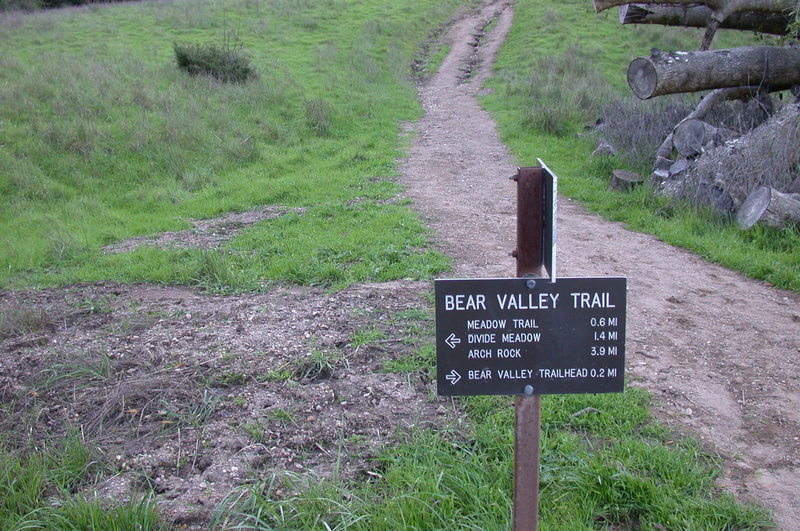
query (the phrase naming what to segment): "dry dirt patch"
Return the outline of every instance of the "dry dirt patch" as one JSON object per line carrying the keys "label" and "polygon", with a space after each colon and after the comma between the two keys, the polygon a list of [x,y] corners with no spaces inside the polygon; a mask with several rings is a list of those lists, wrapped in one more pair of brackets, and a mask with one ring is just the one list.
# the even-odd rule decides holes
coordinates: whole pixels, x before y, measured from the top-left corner
{"label": "dry dirt patch", "polygon": [[215,218],[192,220],[193,228],[182,231],[164,232],[157,235],[136,237],[103,247],[103,252],[111,254],[130,252],[142,246],[152,246],[160,249],[171,248],[187,248],[192,247],[206,249],[215,249],[235,237],[240,230],[248,226],[263,220],[274,219],[289,213],[302,214],[305,210],[301,208],[294,208],[275,206],[267,206],[244,212],[231,213]]}
{"label": "dry dirt patch", "polygon": [[308,472],[320,476],[355,477],[371,469],[376,451],[408,428],[453,422],[457,415],[445,403],[435,400],[430,375],[425,371],[409,374],[385,372],[389,362],[416,353],[420,330],[432,326],[425,296],[430,287],[425,283],[409,282],[356,286],[333,294],[311,288],[279,287],[257,296],[207,296],[188,289],[104,284],[66,289],[0,293],[0,306],[5,310],[22,306],[40,308],[48,321],[25,334],[7,334],[0,343],[0,400],[10,411],[0,419],[4,433],[16,434],[16,443],[43,446],[49,438],[75,429],[112,462],[118,474],[96,489],[100,495],[120,500],[132,497],[142,485],[154,485],[162,514],[179,524],[205,526],[215,506],[233,489],[280,471]]}

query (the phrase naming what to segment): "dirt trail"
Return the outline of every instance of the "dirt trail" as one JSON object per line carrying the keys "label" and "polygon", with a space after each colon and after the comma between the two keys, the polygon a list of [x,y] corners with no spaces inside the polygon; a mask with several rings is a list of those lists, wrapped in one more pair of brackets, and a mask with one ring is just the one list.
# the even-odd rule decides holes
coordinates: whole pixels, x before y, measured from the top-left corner
{"label": "dirt trail", "polygon": [[[679,429],[691,432],[725,457],[726,474],[721,483],[742,499],[752,499],[773,509],[779,528],[788,530],[800,528],[800,383],[798,379],[800,351],[800,297],[748,279],[649,237],[625,230],[620,224],[604,221],[565,198],[559,198],[558,275],[563,276],[625,275],[629,281],[627,365],[628,383],[645,387],[654,395],[656,412]],[[514,186],[507,178],[518,165],[500,141],[491,117],[479,107],[476,97],[513,19],[513,10],[507,1],[487,1],[481,11],[455,25],[447,36],[454,47],[437,74],[421,89],[420,96],[427,115],[416,125],[416,139],[402,168],[402,180],[420,213],[436,231],[442,249],[457,260],[453,277],[496,277],[513,275],[514,264],[507,254],[513,247],[515,211]],[[495,16],[499,21],[478,48],[480,68],[471,80],[461,82],[462,69],[475,52],[473,32]],[[519,161],[529,166],[536,161]]]}

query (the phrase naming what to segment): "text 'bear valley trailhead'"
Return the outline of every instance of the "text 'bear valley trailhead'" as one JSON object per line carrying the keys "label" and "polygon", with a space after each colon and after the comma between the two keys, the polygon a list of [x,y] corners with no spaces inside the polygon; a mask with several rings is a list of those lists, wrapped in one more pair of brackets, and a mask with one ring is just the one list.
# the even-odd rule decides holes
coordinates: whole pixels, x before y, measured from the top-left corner
{"label": "text 'bear valley trailhead'", "polygon": [[436,302],[437,369],[438,395],[503,395],[619,392],[623,391],[626,296],[626,278],[605,278],[559,278],[556,282],[520,278],[437,280],[435,284]]}

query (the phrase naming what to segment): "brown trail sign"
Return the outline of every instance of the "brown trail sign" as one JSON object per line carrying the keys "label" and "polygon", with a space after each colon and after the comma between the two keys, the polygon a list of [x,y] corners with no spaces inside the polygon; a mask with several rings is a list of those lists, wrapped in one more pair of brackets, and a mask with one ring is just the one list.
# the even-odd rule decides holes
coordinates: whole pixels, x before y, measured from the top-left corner
{"label": "brown trail sign", "polygon": [[517,182],[517,249],[512,253],[517,259],[517,278],[497,279],[456,279],[435,281],[438,394],[448,396],[475,395],[516,395],[515,460],[513,530],[518,531],[536,531],[538,527],[539,442],[540,430],[540,394],[622,392],[624,385],[624,358],[626,303],[626,278],[556,278],[555,269],[557,177],[539,161],[542,166],[522,168],[511,178]]}

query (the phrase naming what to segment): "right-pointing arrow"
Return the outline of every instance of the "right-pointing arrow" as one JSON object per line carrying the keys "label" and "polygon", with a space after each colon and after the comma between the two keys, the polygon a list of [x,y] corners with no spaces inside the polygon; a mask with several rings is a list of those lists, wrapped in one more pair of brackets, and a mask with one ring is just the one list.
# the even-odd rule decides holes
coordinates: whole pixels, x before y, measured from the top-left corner
{"label": "right-pointing arrow", "polygon": [[450,373],[446,375],[446,379],[452,384],[450,385],[455,385],[461,379],[461,375],[453,369]]}

